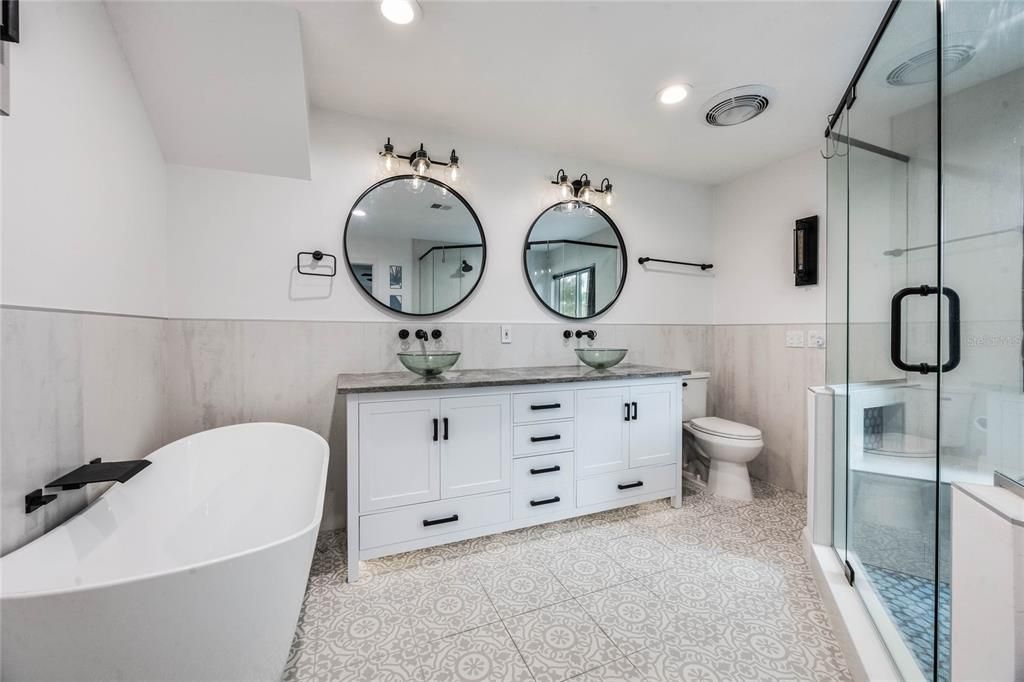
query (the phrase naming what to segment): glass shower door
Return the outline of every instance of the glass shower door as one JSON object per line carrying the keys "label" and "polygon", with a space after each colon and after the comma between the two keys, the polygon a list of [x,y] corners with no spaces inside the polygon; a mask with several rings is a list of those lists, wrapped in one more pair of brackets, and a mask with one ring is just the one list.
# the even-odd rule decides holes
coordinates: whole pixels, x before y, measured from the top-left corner
{"label": "glass shower door", "polygon": [[857,83],[855,104],[846,112],[846,139],[848,196],[847,287],[846,518],[846,558],[854,573],[854,584],[905,679],[931,679],[936,674],[935,643],[939,412],[937,365],[943,350],[937,331],[940,309],[946,305],[939,294],[940,265],[937,250],[917,250],[914,245],[938,242],[938,137],[937,132],[938,66],[934,58],[937,4],[932,0],[906,0],[899,5]]}
{"label": "glass shower door", "polygon": [[942,42],[944,55],[941,84],[942,193],[942,232],[939,244],[943,286],[960,294],[959,320],[943,310],[940,339],[960,337],[960,363],[954,370],[941,372],[940,488],[938,565],[939,611],[937,642],[942,673],[949,675],[951,599],[950,583],[949,484],[957,481],[992,485],[995,472],[1017,479],[1024,477],[1024,375],[1022,371],[1022,274],[1024,214],[1024,3],[1020,0],[946,0],[942,5]]}

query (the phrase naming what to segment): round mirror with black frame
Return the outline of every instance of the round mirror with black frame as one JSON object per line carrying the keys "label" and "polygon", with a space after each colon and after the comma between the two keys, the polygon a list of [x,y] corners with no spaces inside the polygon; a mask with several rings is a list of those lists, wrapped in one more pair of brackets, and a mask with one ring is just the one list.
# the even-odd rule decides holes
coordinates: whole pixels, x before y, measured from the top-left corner
{"label": "round mirror with black frame", "polygon": [[613,220],[597,206],[576,199],[557,203],[543,211],[532,224],[524,245],[523,263],[526,276],[536,297],[550,310],[561,317],[578,320],[593,318],[607,311],[619,297],[625,282],[627,267],[626,249],[621,235]]}
{"label": "round mirror with black frame", "polygon": [[437,315],[451,310],[469,297],[480,281],[486,262],[486,243],[481,223],[469,203],[451,187],[435,179],[410,174],[386,178],[361,193],[349,213],[344,232],[344,253],[350,272],[359,289],[376,304],[395,312],[411,316]]}

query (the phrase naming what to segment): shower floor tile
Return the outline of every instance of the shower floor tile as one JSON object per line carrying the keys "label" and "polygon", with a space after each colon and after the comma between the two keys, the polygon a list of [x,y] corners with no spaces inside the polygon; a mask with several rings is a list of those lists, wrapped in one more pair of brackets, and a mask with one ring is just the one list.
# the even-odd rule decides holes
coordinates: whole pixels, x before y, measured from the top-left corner
{"label": "shower floor tile", "polygon": [[[922,672],[930,678],[934,664],[934,625],[935,591],[933,582],[920,577],[865,564],[864,567],[877,593]],[[951,626],[950,604],[952,600],[949,583],[941,583],[939,611],[940,633],[949,634]],[[941,636],[939,644],[939,668],[936,678],[941,681],[949,681],[950,663],[950,644],[948,636]]]}
{"label": "shower floor tile", "polygon": [[284,677],[287,682],[312,680],[679,680],[691,674],[702,680],[770,679],[851,680],[801,549],[798,533],[805,502],[803,497],[755,480],[755,499],[749,503],[724,502],[687,483],[682,510],[661,501],[362,563],[365,577],[356,585],[346,583],[344,531],[324,532],[319,539],[306,596]]}

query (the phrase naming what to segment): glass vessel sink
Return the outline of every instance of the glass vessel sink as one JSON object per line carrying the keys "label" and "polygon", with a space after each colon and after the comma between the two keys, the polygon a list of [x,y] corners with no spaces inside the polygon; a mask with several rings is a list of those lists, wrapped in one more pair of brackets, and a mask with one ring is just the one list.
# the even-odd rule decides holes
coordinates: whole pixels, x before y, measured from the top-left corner
{"label": "glass vessel sink", "polygon": [[457,362],[460,357],[461,353],[457,351],[419,351],[415,352],[401,352],[397,353],[402,364],[411,371],[425,377],[437,376],[449,369]]}
{"label": "glass vessel sink", "polygon": [[574,349],[579,359],[585,364],[596,369],[606,369],[615,366],[623,360],[629,350],[625,349],[600,348],[580,348]]}

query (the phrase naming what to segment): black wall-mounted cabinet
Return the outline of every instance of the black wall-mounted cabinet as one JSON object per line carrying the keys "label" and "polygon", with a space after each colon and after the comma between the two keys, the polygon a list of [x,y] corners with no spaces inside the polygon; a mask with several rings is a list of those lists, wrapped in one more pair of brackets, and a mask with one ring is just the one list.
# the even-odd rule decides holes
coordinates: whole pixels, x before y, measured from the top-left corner
{"label": "black wall-mounted cabinet", "polygon": [[793,233],[793,270],[796,286],[816,285],[818,281],[818,216],[815,215],[797,220]]}

